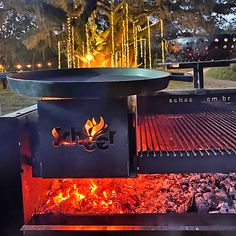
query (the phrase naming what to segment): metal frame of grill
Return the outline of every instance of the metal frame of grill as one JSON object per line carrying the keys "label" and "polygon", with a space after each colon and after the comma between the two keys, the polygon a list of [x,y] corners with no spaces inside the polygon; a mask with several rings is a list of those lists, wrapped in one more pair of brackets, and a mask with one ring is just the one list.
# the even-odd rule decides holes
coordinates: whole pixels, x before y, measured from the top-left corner
{"label": "metal frame of grill", "polygon": [[[136,147],[136,156],[132,149],[129,154],[133,154],[132,167],[136,170],[136,174],[202,172],[222,172],[226,173],[236,170],[236,143],[234,139],[236,130],[235,124],[236,118],[236,93],[234,89],[216,90],[206,90],[202,89],[204,85],[201,76],[202,67],[195,63],[194,67],[198,73],[195,77],[195,86],[199,88],[191,91],[159,92],[154,96],[143,96],[137,97],[137,104],[132,108],[136,108],[136,116],[128,120],[129,136],[133,143],[132,148]],[[146,230],[155,235],[157,231],[215,231],[235,231],[235,216],[231,215],[175,215],[138,215],[98,216],[76,217],[72,221],[69,216],[60,217],[34,216],[28,222],[26,217],[22,229],[25,235],[72,235],[92,233],[97,232],[110,234],[117,233],[141,234]],[[5,161],[0,172],[3,179],[6,173],[12,173],[12,162],[18,161],[14,167],[18,178],[22,170],[19,163],[20,159],[31,171],[32,161],[32,147],[39,141],[34,138],[38,122],[38,116],[36,106],[2,117],[3,125],[0,131],[1,142],[0,151],[0,157]],[[34,214],[34,206],[29,206],[27,216]],[[31,176],[28,180],[37,188],[36,179]],[[11,132],[6,132],[6,127],[11,127]],[[18,228],[21,223],[23,218],[19,219]],[[16,196],[11,196],[13,201]],[[23,207],[20,203],[19,209]],[[183,66],[190,66],[188,63]],[[135,140],[135,130],[137,135]]]}
{"label": "metal frame of grill", "polygon": [[139,173],[185,173],[190,172],[194,173],[201,172],[221,172],[226,173],[235,171],[236,167],[235,156],[236,158],[236,146],[235,135],[236,128],[235,124],[236,116],[236,100],[235,91],[231,89],[219,90],[212,90],[203,90],[201,94],[196,94],[196,91],[160,92],[155,96],[143,97],[138,97],[138,104],[137,133],[137,150]]}

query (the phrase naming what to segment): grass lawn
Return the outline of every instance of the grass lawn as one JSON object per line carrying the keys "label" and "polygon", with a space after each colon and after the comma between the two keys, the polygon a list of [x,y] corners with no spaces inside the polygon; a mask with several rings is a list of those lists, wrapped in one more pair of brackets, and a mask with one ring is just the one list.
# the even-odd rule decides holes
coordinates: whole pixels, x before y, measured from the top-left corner
{"label": "grass lawn", "polygon": [[2,115],[18,110],[34,104],[35,104],[35,100],[17,95],[12,93],[8,90],[6,89],[2,89],[1,83],[0,85],[0,100],[1,110]]}
{"label": "grass lawn", "polygon": [[210,77],[217,79],[224,80],[229,80],[236,81],[236,66],[234,65],[233,67],[233,65],[230,67],[223,67],[213,68],[209,69],[206,73],[207,76]]}

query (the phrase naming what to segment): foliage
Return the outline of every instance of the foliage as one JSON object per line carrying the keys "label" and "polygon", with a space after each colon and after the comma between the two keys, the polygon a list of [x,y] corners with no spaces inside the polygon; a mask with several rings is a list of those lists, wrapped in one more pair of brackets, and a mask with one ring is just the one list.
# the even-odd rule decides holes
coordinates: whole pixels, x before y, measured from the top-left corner
{"label": "foliage", "polygon": [[[67,17],[74,17],[75,34],[76,42],[76,53],[81,56],[82,52],[81,44],[85,42],[85,24],[88,22],[91,39],[91,46],[94,51],[95,55],[101,54],[101,58],[109,52],[111,47],[110,16],[111,11],[114,11],[116,16],[114,20],[116,42],[118,45],[121,41],[122,20],[124,19],[124,9],[120,7],[125,2],[129,4],[129,27],[132,28],[132,22],[138,19],[141,26],[145,26],[147,22],[147,16],[151,16],[151,22],[161,18],[164,20],[166,38],[173,38],[179,35],[191,36],[189,35],[205,34],[224,31],[229,32],[235,32],[236,28],[236,19],[227,20],[227,14],[236,15],[236,0],[143,0],[138,1],[132,0],[66,0],[0,0],[0,44],[2,51],[0,57],[11,54],[7,59],[7,64],[14,64],[16,57],[16,52],[19,48],[24,49],[24,45],[28,51],[28,56],[32,56],[32,64],[37,54],[44,60],[46,56],[48,48],[53,48],[56,52],[57,46],[57,40],[66,40],[66,21]],[[88,20],[94,10],[96,10],[96,16],[92,19]],[[157,36],[158,31],[155,27],[152,38]],[[130,38],[132,38],[132,30],[130,30]],[[147,33],[143,32],[144,36]],[[66,50],[63,51],[66,55]]]}
{"label": "foliage", "polygon": [[2,89],[1,83],[0,85],[0,103],[2,115],[18,110],[34,104],[35,104],[35,101],[32,99],[23,97],[12,93],[8,90],[6,89]]}
{"label": "foliage", "polygon": [[[173,32],[179,34],[194,35],[214,33],[221,29],[227,29],[227,20],[226,16],[229,14],[236,14],[236,2],[233,0],[223,1],[225,0],[191,0],[187,1],[183,0],[171,0],[167,1],[163,0],[156,0],[157,6],[155,13],[155,15],[165,20],[165,24],[170,27],[167,33],[171,35]],[[231,23],[233,24],[233,19]]]}
{"label": "foliage", "polygon": [[230,67],[230,69],[234,72],[236,72],[236,64],[231,64]]}

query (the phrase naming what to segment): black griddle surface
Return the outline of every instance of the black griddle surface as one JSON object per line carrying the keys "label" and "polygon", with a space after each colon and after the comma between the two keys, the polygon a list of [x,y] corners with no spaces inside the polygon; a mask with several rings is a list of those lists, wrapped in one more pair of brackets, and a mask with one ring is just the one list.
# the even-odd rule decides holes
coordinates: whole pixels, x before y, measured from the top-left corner
{"label": "black griddle surface", "polygon": [[8,82],[10,89],[14,92],[28,96],[39,97],[78,98],[109,97],[127,96],[137,94],[152,94],[154,91],[163,89],[168,86],[170,74],[167,72],[156,70],[133,68],[81,68],[79,69],[72,69],[50,70],[26,72],[21,72],[8,75]]}

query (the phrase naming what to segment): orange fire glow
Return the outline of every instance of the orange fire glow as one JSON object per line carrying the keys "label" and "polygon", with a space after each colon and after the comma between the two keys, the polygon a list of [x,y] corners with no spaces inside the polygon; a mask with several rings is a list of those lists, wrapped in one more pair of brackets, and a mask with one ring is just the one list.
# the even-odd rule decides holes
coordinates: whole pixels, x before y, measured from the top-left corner
{"label": "orange fire glow", "polygon": [[[47,199],[40,207],[39,214],[45,214],[49,213],[74,215],[85,214],[112,214],[153,213],[165,213],[169,208],[164,204],[169,198],[178,205],[180,200],[178,196],[176,196],[176,192],[168,192],[168,199],[163,189],[168,189],[175,183],[171,182],[167,182],[164,175],[140,175],[139,177],[133,179],[129,178],[119,179],[121,178],[109,179],[52,179],[51,189],[47,193]],[[183,206],[180,211],[185,211],[187,208],[191,199],[190,194],[191,193],[185,192],[182,198]]]}
{"label": "orange fire glow", "polygon": [[84,134],[89,137],[90,140],[92,140],[98,136],[107,126],[104,121],[103,117],[100,117],[100,120],[98,124],[95,119],[94,117],[92,120],[92,121],[88,119],[83,129]]}

